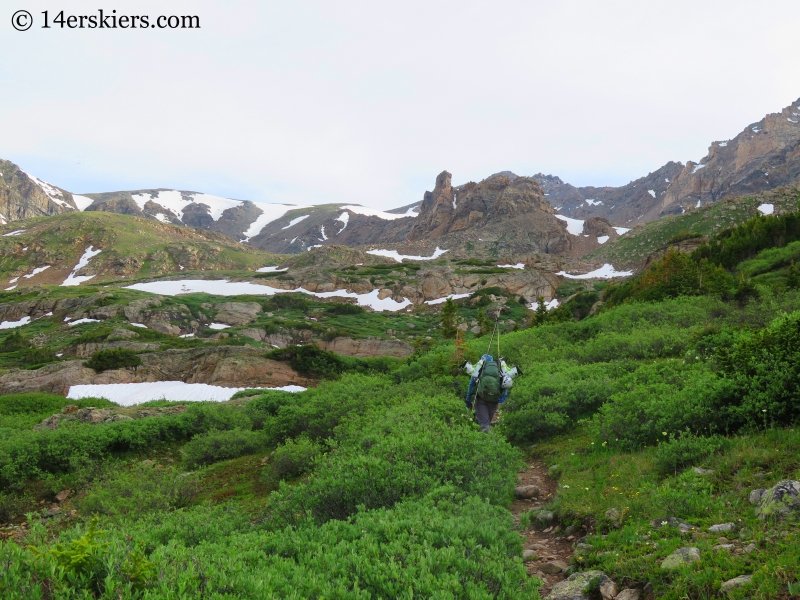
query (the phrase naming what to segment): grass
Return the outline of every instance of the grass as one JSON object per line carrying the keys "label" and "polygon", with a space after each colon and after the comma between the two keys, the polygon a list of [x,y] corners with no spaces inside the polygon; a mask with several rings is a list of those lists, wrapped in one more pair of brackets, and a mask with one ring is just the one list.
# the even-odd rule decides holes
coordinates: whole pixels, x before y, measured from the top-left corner
{"label": "grass", "polygon": [[[551,465],[559,481],[559,494],[551,507],[562,523],[582,522],[603,535],[590,535],[591,551],[577,561],[581,566],[603,570],[624,586],[642,587],[648,581],[653,583],[657,598],[712,598],[723,581],[745,574],[754,574],[752,586],[731,594],[732,598],[768,599],[782,597],[800,567],[799,535],[797,524],[758,520],[748,500],[751,489],[771,487],[780,479],[800,479],[800,430],[779,428],[732,437],[728,451],[708,458],[701,466],[714,472],[706,475],[697,474],[691,468],[664,478],[658,476],[655,466],[657,448],[651,447],[632,453],[619,453],[593,441],[584,429],[534,445],[529,453]],[[660,568],[661,561],[675,549],[692,545],[700,549],[702,561],[699,565],[668,573]],[[759,550],[752,554],[732,553],[712,549],[720,543],[720,535],[707,532],[709,525],[729,522],[737,524],[735,533],[726,535],[741,547],[753,542]],[[665,517],[676,517],[697,526],[689,535],[683,535],[675,528],[652,528],[650,521]],[[621,515],[621,526],[617,527],[605,514],[615,508]]]}

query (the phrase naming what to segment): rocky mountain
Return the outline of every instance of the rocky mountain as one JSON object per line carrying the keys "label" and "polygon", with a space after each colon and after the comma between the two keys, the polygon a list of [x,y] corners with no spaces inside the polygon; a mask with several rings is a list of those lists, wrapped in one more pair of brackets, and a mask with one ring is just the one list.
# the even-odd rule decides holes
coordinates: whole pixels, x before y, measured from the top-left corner
{"label": "rocky mountain", "polygon": [[698,162],[689,161],[686,165],[679,162],[670,162],[654,172],[620,187],[576,187],[562,181],[559,177],[540,173],[534,176],[540,183],[550,203],[566,215],[577,218],[600,216],[620,225],[631,226],[651,221],[667,215],[681,214],[690,208],[715,202],[725,197],[755,194],[788,184],[800,178],[800,98],[778,113],[769,114],[759,121],[748,126],[731,140],[713,142],[707,155]]}
{"label": "rocky mountain", "polygon": [[12,162],[0,159],[0,225],[19,220],[39,216],[49,216],[78,210],[80,205],[84,207],[91,201],[81,196],[75,196],[69,192],[45,182],[25,172]]}

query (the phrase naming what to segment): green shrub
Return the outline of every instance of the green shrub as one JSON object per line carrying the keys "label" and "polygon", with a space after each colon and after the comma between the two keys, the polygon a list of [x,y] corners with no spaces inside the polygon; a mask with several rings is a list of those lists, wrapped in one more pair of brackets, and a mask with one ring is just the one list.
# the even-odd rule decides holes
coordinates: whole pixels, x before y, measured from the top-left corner
{"label": "green shrub", "polygon": [[116,349],[102,350],[95,352],[89,360],[85,364],[86,367],[94,369],[98,373],[108,370],[133,367],[135,368],[141,365],[141,359],[136,353],[128,349],[118,348]]}
{"label": "green shrub", "polygon": [[277,447],[273,453],[269,465],[265,471],[265,478],[271,482],[295,478],[300,476],[312,469],[314,461],[321,454],[321,448],[305,436],[294,439],[289,439]]}
{"label": "green shrub", "polygon": [[727,447],[727,440],[721,436],[699,437],[687,431],[676,435],[671,435],[658,445],[655,456],[654,465],[657,471],[661,476],[674,475],[685,468],[698,465],[703,460]]}
{"label": "green shrub", "polygon": [[343,303],[337,302],[326,308],[325,312],[334,315],[359,315],[366,312],[364,308],[355,304]]}
{"label": "green shrub", "polygon": [[264,448],[264,437],[260,432],[237,429],[225,431],[212,431],[196,436],[182,448],[187,467],[192,468],[255,453]]}
{"label": "green shrub", "polygon": [[768,425],[781,424],[790,425],[800,420],[800,311],[778,317],[764,330],[744,335],[729,347],[722,347],[717,350],[717,355],[720,377],[731,385],[722,393],[708,400],[717,412],[717,418],[725,424],[726,429],[734,431],[741,427],[764,428]]}
{"label": "green shrub", "polygon": [[367,429],[359,436],[321,458],[310,479],[295,486],[283,485],[272,495],[270,513],[277,523],[296,523],[298,516],[309,517],[319,524],[332,519],[345,519],[355,513],[360,506],[370,509],[392,506],[403,500],[422,496],[429,490],[439,485],[457,485],[464,493],[484,498],[495,504],[506,504],[510,499],[520,460],[518,452],[498,436],[482,434],[470,424],[443,424],[440,419],[416,418],[407,407],[394,418],[391,413],[385,414],[385,421]]}
{"label": "green shrub", "polygon": [[308,301],[302,294],[290,294],[277,294],[273,296],[265,303],[267,310],[284,309],[306,310],[308,307]]}
{"label": "green shrub", "polygon": [[22,352],[22,360],[27,367],[40,366],[46,363],[57,361],[58,358],[53,350],[49,348],[28,348]]}
{"label": "green shrub", "polygon": [[6,336],[0,345],[0,353],[14,352],[15,351],[27,348],[30,346],[30,342],[25,338],[19,330],[15,330]]}
{"label": "green shrub", "polygon": [[128,516],[137,516],[150,512],[171,510],[189,505],[198,493],[196,478],[178,473],[175,469],[158,466],[148,466],[138,463],[129,468],[117,469],[94,482],[85,494],[77,497],[73,503],[83,514],[97,514],[117,517]]}

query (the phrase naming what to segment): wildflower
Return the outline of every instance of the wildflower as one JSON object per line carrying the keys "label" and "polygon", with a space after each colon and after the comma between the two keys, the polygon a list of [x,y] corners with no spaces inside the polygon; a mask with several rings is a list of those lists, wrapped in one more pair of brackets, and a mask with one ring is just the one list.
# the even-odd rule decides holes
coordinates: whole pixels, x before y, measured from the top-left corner
{"label": "wildflower", "polygon": [[762,412],[765,412],[763,413],[767,412],[767,409],[762,409]]}
{"label": "wildflower", "polygon": [[667,432],[662,432],[662,435],[665,436],[667,435]]}

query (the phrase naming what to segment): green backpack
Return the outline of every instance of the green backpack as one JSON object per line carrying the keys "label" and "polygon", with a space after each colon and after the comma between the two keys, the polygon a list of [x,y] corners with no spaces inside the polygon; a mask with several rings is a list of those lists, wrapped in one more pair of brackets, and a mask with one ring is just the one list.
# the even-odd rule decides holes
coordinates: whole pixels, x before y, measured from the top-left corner
{"label": "green backpack", "polygon": [[498,364],[493,360],[486,360],[481,371],[477,387],[477,396],[485,402],[498,403],[502,393]]}

